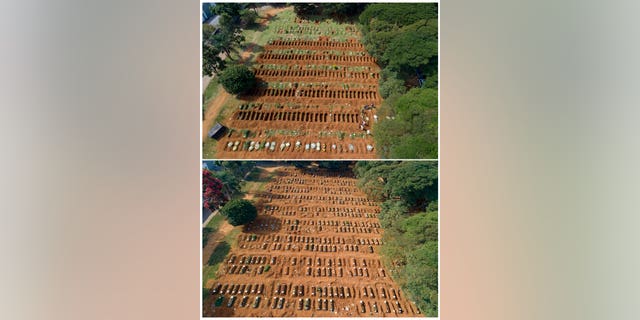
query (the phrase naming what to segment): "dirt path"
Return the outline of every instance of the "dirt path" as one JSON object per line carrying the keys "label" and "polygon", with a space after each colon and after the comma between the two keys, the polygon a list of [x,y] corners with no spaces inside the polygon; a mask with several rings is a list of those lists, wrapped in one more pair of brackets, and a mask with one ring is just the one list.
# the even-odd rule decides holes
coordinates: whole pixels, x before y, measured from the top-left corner
{"label": "dirt path", "polygon": [[226,91],[220,88],[218,94],[214,100],[210,103],[204,115],[204,119],[202,125],[202,138],[205,139],[207,138],[207,134],[212,126],[215,119],[219,113],[222,107],[226,102],[230,96]]}
{"label": "dirt path", "polygon": [[[231,96],[231,95],[221,88],[219,88],[217,97],[209,104],[204,115],[203,114],[204,119],[202,123],[202,138],[206,140],[208,131],[209,131],[222,108]],[[261,25],[266,25],[271,18],[285,9],[283,8],[271,8],[259,14],[265,17],[258,23]],[[252,40],[251,38],[251,43],[241,54],[240,63],[245,63],[252,53],[255,46],[255,40],[259,34],[257,31]]]}

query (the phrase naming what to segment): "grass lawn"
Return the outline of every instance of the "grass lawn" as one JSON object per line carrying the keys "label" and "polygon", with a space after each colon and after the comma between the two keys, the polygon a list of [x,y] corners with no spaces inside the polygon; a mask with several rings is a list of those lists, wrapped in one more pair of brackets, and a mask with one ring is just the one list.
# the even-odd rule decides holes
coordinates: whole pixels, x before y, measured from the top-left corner
{"label": "grass lawn", "polygon": [[[224,106],[222,106],[220,111],[216,117],[215,122],[219,122],[224,124],[224,119],[228,119],[232,114],[238,107],[242,102],[235,97],[231,96],[227,101]],[[217,145],[217,140],[207,137],[203,138],[203,159],[215,159],[215,152]],[[233,130],[233,128],[229,128],[229,130]]]}
{"label": "grass lawn", "polygon": [[267,182],[269,182],[275,174],[275,172],[269,172],[259,167],[254,167],[250,173],[246,176],[244,185],[242,186],[241,191],[244,193],[256,193],[264,191]]}
{"label": "grass lawn", "polygon": [[203,158],[206,159],[214,159],[215,157],[215,151],[217,147],[217,141],[208,137],[205,137],[203,143]]}
{"label": "grass lawn", "polygon": [[219,214],[214,215],[206,226],[203,230],[203,247],[205,246],[207,242],[210,235],[218,230],[218,229],[223,221],[224,221],[224,217],[221,214],[217,213]]}
{"label": "grass lawn", "polygon": [[212,79],[211,80],[208,85],[205,89],[203,95],[203,112],[206,112],[206,109],[208,105],[219,93],[220,88],[220,84],[217,77]]}
{"label": "grass lawn", "polygon": [[205,288],[206,284],[209,279],[216,279],[216,274],[221,264],[224,262],[225,258],[232,248],[236,246],[237,238],[238,234],[241,232],[242,226],[235,227],[231,232],[230,231],[218,245],[203,268],[203,278],[202,287]]}

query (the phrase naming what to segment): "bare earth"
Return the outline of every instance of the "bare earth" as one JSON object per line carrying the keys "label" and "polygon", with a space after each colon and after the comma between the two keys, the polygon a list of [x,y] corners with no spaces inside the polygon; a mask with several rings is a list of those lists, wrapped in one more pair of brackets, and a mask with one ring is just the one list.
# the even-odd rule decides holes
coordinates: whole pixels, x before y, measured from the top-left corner
{"label": "bare earth", "polygon": [[203,311],[205,316],[228,317],[422,317],[414,303],[410,302],[389,275],[382,263],[378,252],[382,243],[382,231],[377,216],[380,211],[379,204],[368,199],[364,193],[357,188],[355,178],[325,171],[287,167],[277,171],[272,181],[266,185],[265,191],[254,196],[260,213],[257,220],[246,226],[238,237],[237,246],[232,249],[219,269],[216,280],[212,281],[211,295],[204,302]]}

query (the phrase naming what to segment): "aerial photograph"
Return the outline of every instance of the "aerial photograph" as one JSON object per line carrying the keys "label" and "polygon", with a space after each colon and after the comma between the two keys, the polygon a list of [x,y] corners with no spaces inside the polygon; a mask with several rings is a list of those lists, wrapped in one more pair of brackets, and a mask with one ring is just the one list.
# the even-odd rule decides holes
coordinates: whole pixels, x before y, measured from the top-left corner
{"label": "aerial photograph", "polygon": [[202,162],[202,311],[204,317],[438,317],[438,163],[433,161],[227,161],[212,160]]}
{"label": "aerial photograph", "polygon": [[202,3],[202,153],[204,159],[350,159],[438,159],[438,3]]}

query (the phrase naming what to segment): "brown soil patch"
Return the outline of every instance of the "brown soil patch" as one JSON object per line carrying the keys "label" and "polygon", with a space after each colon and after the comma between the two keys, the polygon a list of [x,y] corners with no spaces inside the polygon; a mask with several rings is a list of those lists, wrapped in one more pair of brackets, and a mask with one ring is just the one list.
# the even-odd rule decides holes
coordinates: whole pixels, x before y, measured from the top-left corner
{"label": "brown soil patch", "polygon": [[[233,248],[220,268],[209,298],[204,301],[203,311],[205,316],[265,317],[416,317],[421,315],[415,305],[407,299],[396,283],[391,279],[380,259],[378,252],[382,243],[382,231],[377,216],[380,211],[378,203],[370,200],[356,186],[355,178],[321,170],[288,168],[278,169],[277,176],[266,187],[265,191],[254,196],[262,203],[258,218],[244,228],[238,237],[237,246]],[[222,296],[222,305],[216,307],[214,302]]]}

